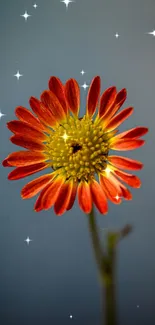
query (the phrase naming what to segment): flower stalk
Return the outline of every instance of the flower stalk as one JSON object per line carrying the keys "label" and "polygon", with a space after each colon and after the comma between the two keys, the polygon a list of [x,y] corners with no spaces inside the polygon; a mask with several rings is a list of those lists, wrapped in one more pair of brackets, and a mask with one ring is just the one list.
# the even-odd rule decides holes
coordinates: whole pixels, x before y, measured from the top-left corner
{"label": "flower stalk", "polygon": [[121,231],[117,232],[109,232],[107,236],[107,249],[105,250],[101,244],[99,233],[95,218],[94,209],[93,207],[89,215],[88,213],[89,225],[89,229],[94,253],[98,267],[99,276],[100,276],[104,307],[103,310],[103,316],[102,325],[118,325],[117,311],[116,296],[116,247],[119,241],[131,232],[132,228],[128,225],[124,227]]}

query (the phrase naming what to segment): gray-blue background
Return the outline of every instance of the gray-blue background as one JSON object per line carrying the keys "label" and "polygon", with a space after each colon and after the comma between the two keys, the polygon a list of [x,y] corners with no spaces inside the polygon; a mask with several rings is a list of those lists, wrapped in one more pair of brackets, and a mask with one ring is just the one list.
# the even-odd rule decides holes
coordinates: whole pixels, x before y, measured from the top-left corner
{"label": "gray-blue background", "polygon": [[[67,12],[65,5],[58,0],[37,0],[38,8],[34,9],[32,0],[0,0],[0,9],[0,110],[7,115],[0,120],[0,160],[4,159],[7,154],[18,149],[9,142],[10,133],[5,124],[9,120],[14,119],[14,108],[19,105],[28,106],[28,100],[31,95],[38,97],[46,87],[50,75],[56,75],[64,81],[72,76],[82,85],[85,80],[89,84],[92,78],[99,74],[102,78],[102,90],[114,84],[119,89],[126,87],[128,91],[126,106],[135,106],[135,111],[132,117],[123,124],[121,130],[128,129],[138,125],[147,125],[150,129],[146,146],[130,153],[130,157],[144,162],[144,169],[138,174],[143,182],[140,190],[132,190],[133,200],[118,206],[110,204],[109,214],[105,217],[97,213],[98,224],[102,228],[119,228],[130,222],[134,227],[134,231],[119,247],[117,282],[120,325],[153,325],[155,320],[155,208],[154,197],[155,119],[155,37],[146,33],[155,30],[155,0],[79,0],[70,4]],[[7,325],[71,325],[100,325],[100,290],[87,227],[87,218],[80,210],[76,201],[73,209],[61,217],[56,217],[52,209],[46,212],[37,213],[33,212],[33,206],[36,198],[23,201],[20,196],[20,189],[35,176],[23,180],[11,182],[7,180],[8,169],[1,166],[0,173],[0,325]],[[81,114],[84,114],[87,90],[81,89]],[[26,22],[22,16],[26,9],[31,16]],[[19,70],[23,77],[18,81],[13,75]],[[28,236],[33,240],[29,246],[24,241]],[[114,36],[116,32],[121,35],[117,40]],[[83,76],[79,73],[83,69],[87,72]],[[100,230],[104,238],[105,231]]]}

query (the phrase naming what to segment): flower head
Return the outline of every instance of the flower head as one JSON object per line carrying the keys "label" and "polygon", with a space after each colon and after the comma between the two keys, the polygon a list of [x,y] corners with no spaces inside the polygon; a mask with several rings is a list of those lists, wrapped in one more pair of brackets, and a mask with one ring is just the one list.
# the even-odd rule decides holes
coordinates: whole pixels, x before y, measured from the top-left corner
{"label": "flower head", "polygon": [[[8,128],[15,134],[10,138],[12,143],[27,149],[27,150],[15,152],[11,153],[3,162],[3,167],[17,167],[7,175],[9,180],[17,180],[45,169],[49,168],[48,174],[39,177],[25,185],[21,192],[22,199],[31,198],[40,192],[35,205],[35,211],[47,210],[54,205],[55,214],[60,215],[72,208],[77,194],[79,205],[82,210],[86,213],[91,212],[93,202],[100,212],[104,214],[108,211],[107,199],[117,204],[121,203],[122,197],[129,201],[132,197],[130,192],[122,182],[136,188],[140,187],[140,179],[136,176],[125,172],[122,170],[138,170],[142,168],[142,163],[128,158],[109,154],[110,150],[115,150],[124,151],[138,148],[144,144],[144,140],[138,139],[142,136],[147,133],[148,129],[144,127],[136,127],[125,132],[119,134],[117,129],[121,123],[127,119],[133,112],[133,107],[127,107],[118,113],[118,111],[125,101],[127,96],[126,88],[117,92],[115,87],[109,87],[100,97],[100,77],[96,76],[92,81],[87,95],[86,114],[81,118],[78,117],[80,106],[80,91],[78,83],[75,79],[70,79],[63,85],[61,81],[56,77],[51,77],[49,81],[49,90],[45,90],[42,94],[40,100],[33,97],[30,98],[30,104],[33,114],[25,108],[20,106],[16,108],[15,112],[18,119],[7,123]],[[92,118],[96,112],[98,106],[96,117]]]}

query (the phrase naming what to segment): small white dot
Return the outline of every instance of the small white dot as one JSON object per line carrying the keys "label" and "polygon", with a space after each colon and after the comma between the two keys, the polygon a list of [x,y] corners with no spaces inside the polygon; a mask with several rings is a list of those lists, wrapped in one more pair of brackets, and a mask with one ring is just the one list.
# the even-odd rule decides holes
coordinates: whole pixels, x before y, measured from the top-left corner
{"label": "small white dot", "polygon": [[139,305],[137,305],[137,308],[139,308]]}
{"label": "small white dot", "polygon": [[116,32],[115,37],[118,38],[119,36],[118,32],[117,34]]}
{"label": "small white dot", "polygon": [[71,320],[73,317],[71,314],[70,316]]}

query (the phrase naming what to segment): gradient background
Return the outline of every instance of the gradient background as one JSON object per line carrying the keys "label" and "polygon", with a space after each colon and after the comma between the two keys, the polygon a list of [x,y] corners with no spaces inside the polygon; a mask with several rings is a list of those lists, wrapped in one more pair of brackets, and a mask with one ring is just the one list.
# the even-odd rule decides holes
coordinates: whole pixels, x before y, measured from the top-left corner
{"label": "gradient background", "polygon": [[[65,5],[58,0],[37,0],[38,8],[34,9],[32,0],[1,0],[0,5],[1,16],[0,23],[1,48],[0,53],[1,72],[0,77],[0,110],[7,115],[0,120],[0,160],[4,159],[10,152],[19,150],[9,142],[10,133],[5,124],[9,120],[15,119],[14,108],[19,105],[28,107],[28,100],[31,95],[38,97],[47,86],[50,75],[56,75],[64,81],[73,76],[81,85],[86,81],[88,85],[94,76],[99,74],[102,78],[102,89],[115,85],[120,89],[126,87],[128,91],[128,97],[125,107],[134,105],[135,111],[131,118],[125,122],[119,130],[128,129],[138,125],[144,125],[150,128],[146,146],[126,154],[144,163],[144,170],[138,173],[142,181],[142,187],[138,190],[132,190],[134,200],[124,203],[120,206],[109,204],[109,213],[106,217],[97,213],[98,224],[101,228],[118,229],[128,223],[134,225],[134,232],[119,245],[117,281],[119,317],[119,325],[153,325],[155,321],[155,211],[154,188],[155,175],[154,170],[155,148],[155,38],[145,33],[155,30],[155,0],[79,0],[70,4],[67,12]],[[24,184],[33,179],[34,175],[19,181],[11,182],[7,180],[8,169],[0,166],[0,216],[1,220],[0,233],[0,325],[7,325],[71,325],[100,325],[100,293],[95,262],[91,249],[86,217],[79,208],[76,201],[73,209],[61,217],[56,217],[52,209],[46,212],[34,213],[33,206],[36,198],[23,201],[20,196],[20,191]],[[85,102],[87,91],[81,88],[81,115],[85,113]],[[26,9],[31,16],[26,22],[22,16]],[[13,75],[19,70],[23,76],[18,81]],[[28,236],[33,240],[28,247],[24,241]],[[101,229],[103,239],[107,230]],[[79,73],[83,68],[86,72],[83,76]],[[120,37],[114,38],[117,31]]]}

